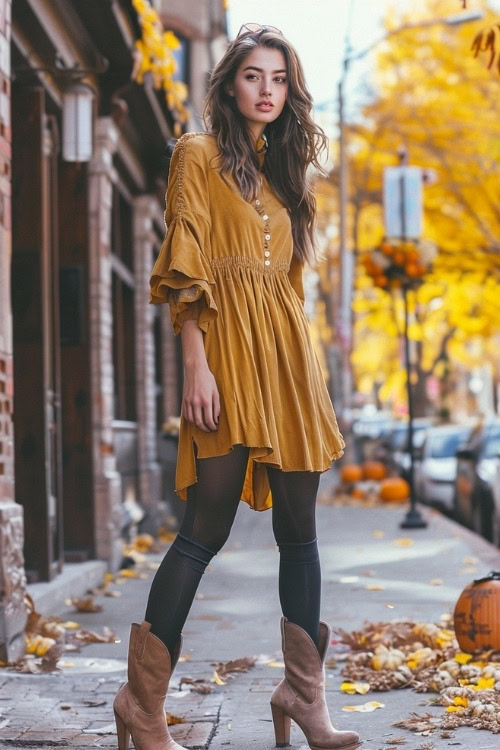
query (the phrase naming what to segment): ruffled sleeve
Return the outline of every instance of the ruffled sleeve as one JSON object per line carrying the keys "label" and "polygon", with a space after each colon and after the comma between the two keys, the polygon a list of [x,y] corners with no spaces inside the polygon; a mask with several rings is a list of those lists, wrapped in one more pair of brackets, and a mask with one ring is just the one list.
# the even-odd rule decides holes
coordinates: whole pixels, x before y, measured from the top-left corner
{"label": "ruffled sleeve", "polygon": [[203,151],[185,135],[177,143],[171,158],[167,192],[165,218],[166,234],[152,272],[150,282],[150,302],[154,304],[169,303],[170,315],[175,336],[179,334],[186,319],[196,319],[200,328],[206,333],[210,322],[219,315],[215,299],[215,282],[208,259],[210,255],[210,233],[211,225],[206,170]]}
{"label": "ruffled sleeve", "polygon": [[293,254],[288,274],[289,279],[293,288],[299,297],[304,306],[305,301],[305,297],[303,285],[303,270],[304,264]]}

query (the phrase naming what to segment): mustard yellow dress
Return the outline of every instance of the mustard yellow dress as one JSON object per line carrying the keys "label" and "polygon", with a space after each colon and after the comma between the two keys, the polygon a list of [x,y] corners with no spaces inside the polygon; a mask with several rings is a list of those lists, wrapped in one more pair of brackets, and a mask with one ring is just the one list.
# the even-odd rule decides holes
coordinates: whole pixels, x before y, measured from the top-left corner
{"label": "mustard yellow dress", "polygon": [[[200,459],[228,454],[236,444],[242,444],[250,448],[241,500],[259,512],[272,507],[272,498],[265,464],[287,471],[326,471],[343,454],[345,446],[312,341],[304,309],[303,266],[294,256],[291,223],[287,209],[273,192],[263,173],[260,196],[252,203],[243,199],[232,177],[225,175],[228,186],[219,174],[220,160],[215,136],[205,133],[185,133],[177,142],[171,158],[165,210],[166,236],[151,274],[151,304],[169,303],[174,334],[179,335],[184,320],[196,318],[201,329],[208,365],[215,378],[220,398],[221,412],[217,431],[205,432],[181,416],[176,473],[175,491],[181,499],[187,500],[187,487],[197,482],[194,442]],[[261,169],[265,159],[265,139],[258,140],[257,149]]]}

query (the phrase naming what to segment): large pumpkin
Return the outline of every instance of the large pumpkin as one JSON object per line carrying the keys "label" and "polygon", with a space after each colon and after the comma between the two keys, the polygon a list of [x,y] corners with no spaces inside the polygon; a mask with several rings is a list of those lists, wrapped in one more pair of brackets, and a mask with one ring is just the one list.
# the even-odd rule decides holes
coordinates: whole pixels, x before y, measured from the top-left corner
{"label": "large pumpkin", "polygon": [[383,480],[380,487],[379,495],[382,500],[392,502],[404,502],[410,497],[410,487],[407,481],[398,477],[392,477]]}
{"label": "large pumpkin", "polygon": [[387,472],[386,468],[384,464],[378,461],[367,461],[362,464],[363,476],[364,479],[378,480],[382,480],[387,476]]}
{"label": "large pumpkin", "polygon": [[500,572],[493,571],[483,578],[475,580],[464,589],[457,602],[454,613],[454,625],[457,640],[461,649],[467,653],[486,651],[491,649],[500,650]]}
{"label": "large pumpkin", "polygon": [[347,464],[342,467],[341,472],[341,480],[346,483],[350,483],[359,481],[363,478],[362,475],[362,470],[360,466],[352,464]]}

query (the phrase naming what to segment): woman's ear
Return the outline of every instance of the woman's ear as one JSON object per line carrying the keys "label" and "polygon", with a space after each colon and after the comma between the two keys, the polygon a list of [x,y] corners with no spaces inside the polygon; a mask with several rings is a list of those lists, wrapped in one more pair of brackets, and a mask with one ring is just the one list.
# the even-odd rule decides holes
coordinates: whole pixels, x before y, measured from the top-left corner
{"label": "woman's ear", "polygon": [[234,96],[234,89],[232,84],[230,83],[226,83],[224,87],[226,93],[231,96]]}

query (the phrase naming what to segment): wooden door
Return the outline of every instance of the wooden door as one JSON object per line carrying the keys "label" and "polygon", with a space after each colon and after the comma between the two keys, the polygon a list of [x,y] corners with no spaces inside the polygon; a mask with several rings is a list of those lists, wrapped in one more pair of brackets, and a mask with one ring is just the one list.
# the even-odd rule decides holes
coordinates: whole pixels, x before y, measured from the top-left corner
{"label": "wooden door", "polygon": [[50,580],[62,569],[62,487],[58,293],[57,179],[56,122],[45,114],[45,93],[42,87],[12,86],[13,151],[12,156],[12,293],[14,352],[14,407],[16,500],[24,507],[25,531],[25,566],[29,581]]}

